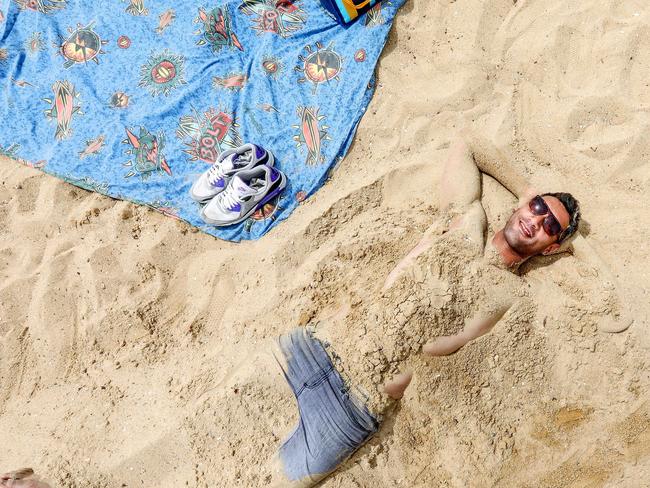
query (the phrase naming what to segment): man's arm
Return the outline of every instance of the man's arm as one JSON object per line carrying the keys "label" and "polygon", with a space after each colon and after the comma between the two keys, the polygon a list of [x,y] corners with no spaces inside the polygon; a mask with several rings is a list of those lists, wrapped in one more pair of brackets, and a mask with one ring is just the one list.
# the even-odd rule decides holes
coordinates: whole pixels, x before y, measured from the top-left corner
{"label": "man's arm", "polygon": [[448,156],[443,166],[442,176],[439,185],[438,197],[440,210],[445,211],[453,208],[460,215],[469,208],[473,203],[481,198],[481,183],[480,174],[472,156],[470,147],[462,138],[456,138],[451,141]]}
{"label": "man's arm", "polygon": [[605,284],[619,303],[620,307],[616,314],[608,314],[601,317],[598,325],[598,329],[603,332],[614,333],[622,332],[631,326],[634,320],[630,310],[630,305],[624,297],[624,294],[619,283],[610,267],[601,257],[596,247],[588,242],[583,236],[579,234],[572,241],[573,253],[575,258],[583,262],[591,265],[598,270],[600,283]]}
{"label": "man's arm", "polygon": [[494,327],[510,308],[512,304],[509,302],[503,302],[490,312],[481,311],[465,322],[465,326],[459,333],[452,335],[439,337],[429,342],[423,346],[423,352],[428,355],[435,356],[443,356],[452,354],[456,352],[466,344],[488,333]]}
{"label": "man's arm", "polygon": [[[451,142],[447,159],[444,165],[438,193],[438,204],[441,211],[450,211],[456,217],[446,230],[456,230],[461,231],[483,251],[484,241],[483,234],[487,224],[484,211],[480,203],[481,191],[481,184],[479,171],[473,160],[469,147],[462,139],[458,138]],[[440,235],[441,229],[436,221],[426,232],[418,244],[394,267],[385,280],[383,290],[389,289],[403,272],[413,265],[418,256],[430,248],[436,235]]]}
{"label": "man's arm", "polygon": [[527,200],[533,197],[536,193],[529,183],[521,173],[516,169],[505,155],[490,141],[486,138],[477,134],[467,132],[463,135],[472,152],[474,160],[480,171],[494,178],[503,186],[521,200]]}

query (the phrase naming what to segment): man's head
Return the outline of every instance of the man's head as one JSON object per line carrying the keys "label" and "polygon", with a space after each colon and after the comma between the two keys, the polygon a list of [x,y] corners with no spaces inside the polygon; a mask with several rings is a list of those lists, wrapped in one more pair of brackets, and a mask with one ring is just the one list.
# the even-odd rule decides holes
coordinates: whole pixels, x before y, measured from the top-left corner
{"label": "man's head", "polygon": [[570,193],[548,193],[535,197],[514,211],[505,226],[503,232],[507,244],[524,259],[539,254],[550,254],[558,250],[562,242],[568,238],[576,232],[580,219],[579,203]]}

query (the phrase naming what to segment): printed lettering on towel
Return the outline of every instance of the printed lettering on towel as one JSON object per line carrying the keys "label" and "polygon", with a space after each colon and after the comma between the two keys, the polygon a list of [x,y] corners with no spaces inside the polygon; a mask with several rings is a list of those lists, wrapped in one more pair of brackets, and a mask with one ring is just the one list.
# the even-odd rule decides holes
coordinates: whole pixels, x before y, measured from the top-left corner
{"label": "printed lettering on towel", "polygon": [[176,134],[179,139],[184,140],[187,147],[184,152],[190,156],[190,161],[200,160],[210,164],[214,163],[219,155],[224,149],[237,147],[242,144],[238,131],[238,126],[232,114],[210,108],[202,114],[195,110],[192,115],[182,116],[179,121],[179,125]]}

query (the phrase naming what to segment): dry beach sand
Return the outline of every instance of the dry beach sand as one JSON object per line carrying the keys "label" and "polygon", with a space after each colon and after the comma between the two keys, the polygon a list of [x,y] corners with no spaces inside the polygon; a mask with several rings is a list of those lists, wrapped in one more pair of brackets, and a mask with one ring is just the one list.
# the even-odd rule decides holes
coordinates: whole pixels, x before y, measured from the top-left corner
{"label": "dry beach sand", "polygon": [[[399,408],[376,437],[321,486],[328,487],[479,487],[636,488],[650,485],[650,339],[648,328],[650,272],[650,203],[646,197],[650,180],[650,8],[646,0],[484,0],[408,0],[397,18],[378,68],[378,88],[351,150],[326,185],[287,220],[260,241],[235,244],[218,241],[148,209],[90,193],[3,158],[0,167],[0,472],[30,466],[54,487],[209,487],[264,486],[264,463],[280,440],[277,433],[296,419],[291,403],[278,393],[234,378],[248,367],[244,360],[266,340],[303,323],[357,308],[436,218],[436,183],[449,139],[468,122],[496,142],[539,189],[572,191],[581,201],[585,222],[581,230],[598,256],[599,265],[586,264],[571,253],[526,264],[523,280],[534,303],[452,357],[430,359],[412,357],[415,378]],[[491,230],[503,224],[516,201],[490,178],[484,178],[483,195]],[[632,327],[616,335],[597,330],[620,317],[633,317]],[[458,330],[462,323],[457,316],[431,330],[431,335]],[[384,313],[407,314],[403,295],[398,303],[387,300]],[[280,425],[269,422],[269,411],[280,412]],[[351,329],[349,341],[359,341],[359,330]]]}

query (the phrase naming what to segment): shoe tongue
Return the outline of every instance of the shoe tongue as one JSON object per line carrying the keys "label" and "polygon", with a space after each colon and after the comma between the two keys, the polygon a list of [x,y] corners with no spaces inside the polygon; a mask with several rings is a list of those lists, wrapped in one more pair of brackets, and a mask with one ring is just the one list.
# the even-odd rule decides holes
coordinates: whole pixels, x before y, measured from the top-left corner
{"label": "shoe tongue", "polygon": [[229,171],[234,169],[236,165],[236,160],[240,156],[236,154],[232,154],[223,159],[221,163],[221,168],[225,171]]}
{"label": "shoe tongue", "polygon": [[251,159],[249,154],[239,154],[235,153],[230,155],[223,160],[221,164],[223,169],[226,171],[228,171],[240,168],[247,166]]}
{"label": "shoe tongue", "polygon": [[237,175],[235,175],[232,180],[232,184],[237,194],[242,195],[247,195],[254,194],[255,190],[249,186]]}

